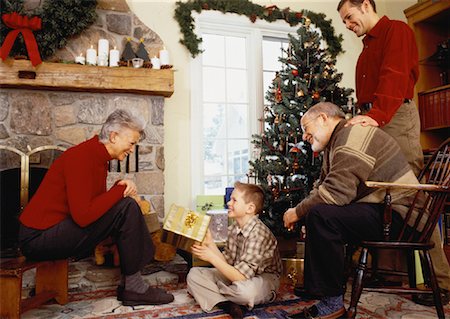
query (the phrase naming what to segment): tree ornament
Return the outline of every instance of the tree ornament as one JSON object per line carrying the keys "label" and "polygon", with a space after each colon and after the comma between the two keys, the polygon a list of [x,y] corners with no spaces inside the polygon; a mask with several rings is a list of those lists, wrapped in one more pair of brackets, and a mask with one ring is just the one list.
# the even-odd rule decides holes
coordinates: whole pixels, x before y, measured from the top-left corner
{"label": "tree ornament", "polygon": [[205,2],[205,3],[202,4],[202,9],[205,10],[209,10],[209,4]]}
{"label": "tree ornament", "polygon": [[303,16],[303,13],[301,12],[297,12],[296,11],[295,16],[299,21]]}
{"label": "tree ornament", "polygon": [[253,13],[253,14],[250,15],[250,19],[252,23],[256,23],[255,22],[257,18],[257,15]]}
{"label": "tree ornament", "polygon": [[320,92],[316,91],[313,93],[313,98],[317,100],[320,98]]}
{"label": "tree ornament", "polygon": [[297,69],[294,69],[290,72],[292,72],[292,75],[297,76],[298,76],[299,73]]}
{"label": "tree ornament", "polygon": [[300,166],[297,158],[295,158],[294,162],[292,166],[292,167],[294,171],[294,172],[299,169]]}
{"label": "tree ornament", "polygon": [[279,115],[277,114],[274,120],[274,124],[279,124],[280,120]]}
{"label": "tree ornament", "polygon": [[282,101],[282,93],[281,88],[277,88],[275,95],[275,99],[277,103],[281,103]]}
{"label": "tree ornament", "polygon": [[311,22],[310,18],[306,17],[305,20],[305,25],[308,29],[310,27],[311,23]]}

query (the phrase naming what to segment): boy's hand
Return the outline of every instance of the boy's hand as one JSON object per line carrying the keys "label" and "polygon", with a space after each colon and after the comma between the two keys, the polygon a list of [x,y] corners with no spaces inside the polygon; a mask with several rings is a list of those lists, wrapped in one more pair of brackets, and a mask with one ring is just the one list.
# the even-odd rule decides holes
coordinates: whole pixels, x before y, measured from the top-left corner
{"label": "boy's hand", "polygon": [[212,261],[214,257],[215,259],[215,254],[213,250],[208,247],[207,245],[201,244],[195,244],[191,246],[191,250],[194,255],[199,258],[203,260],[211,263],[211,259]]}

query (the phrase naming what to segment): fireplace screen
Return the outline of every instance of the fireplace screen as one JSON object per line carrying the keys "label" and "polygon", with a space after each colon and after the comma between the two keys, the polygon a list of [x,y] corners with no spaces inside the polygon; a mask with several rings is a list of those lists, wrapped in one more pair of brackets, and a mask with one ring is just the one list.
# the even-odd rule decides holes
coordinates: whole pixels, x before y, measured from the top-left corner
{"label": "fireplace screen", "polygon": [[18,253],[17,240],[19,224],[18,219],[21,212],[37,189],[51,164],[65,149],[58,146],[43,146],[33,149],[29,148],[26,153],[10,146],[0,145],[0,225],[1,243],[0,257],[15,257]]}

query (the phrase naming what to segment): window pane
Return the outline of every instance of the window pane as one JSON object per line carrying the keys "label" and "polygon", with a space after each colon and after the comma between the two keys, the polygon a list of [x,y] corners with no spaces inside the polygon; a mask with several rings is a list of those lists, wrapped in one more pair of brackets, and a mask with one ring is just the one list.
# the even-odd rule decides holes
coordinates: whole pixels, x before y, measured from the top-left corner
{"label": "window pane", "polygon": [[263,74],[263,84],[264,100],[264,104],[267,105],[271,103],[266,99],[267,90],[268,91],[270,86],[272,86],[272,82],[275,77],[275,72],[273,71],[264,71]]}
{"label": "window pane", "polygon": [[266,70],[277,71],[282,69],[282,63],[278,60],[282,53],[281,48],[281,42],[277,41],[263,40],[263,69]]}
{"label": "window pane", "polygon": [[205,176],[204,189],[206,195],[220,195],[225,194],[225,188],[227,185],[227,177],[225,176]]}
{"label": "window pane", "polygon": [[204,172],[205,176],[208,175],[221,175],[226,174],[226,166],[225,168],[226,160],[226,140],[206,139],[204,141]]}
{"label": "window pane", "polygon": [[229,105],[227,114],[228,130],[228,138],[248,138],[248,104],[232,104],[234,105]]}
{"label": "window pane", "polygon": [[203,134],[205,139],[220,138],[226,138],[225,113],[225,106],[222,104],[217,104],[205,103],[203,109]]}
{"label": "window pane", "polygon": [[207,102],[223,102],[225,99],[225,70],[220,68],[210,67],[203,67],[203,100]]}
{"label": "window pane", "polygon": [[246,38],[230,37],[226,37],[226,63],[227,67],[236,68],[246,68]]}
{"label": "window pane", "polygon": [[203,65],[215,66],[219,66],[223,67],[225,64],[225,37],[220,35],[206,34],[202,34],[202,48],[204,51],[202,54],[202,59]]}
{"label": "window pane", "polygon": [[247,74],[246,70],[239,70],[227,69],[227,101],[231,103],[247,103]]}
{"label": "window pane", "polygon": [[228,141],[228,174],[233,175],[246,174],[248,169],[248,164],[241,164],[248,162],[249,142],[246,138],[245,140],[230,139]]}

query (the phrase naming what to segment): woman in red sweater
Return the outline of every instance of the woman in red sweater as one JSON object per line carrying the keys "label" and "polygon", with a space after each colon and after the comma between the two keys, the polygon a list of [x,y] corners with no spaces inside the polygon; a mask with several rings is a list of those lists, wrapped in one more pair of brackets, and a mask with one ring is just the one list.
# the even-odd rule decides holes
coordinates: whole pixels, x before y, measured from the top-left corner
{"label": "woman in red sweater", "polygon": [[141,269],[153,259],[154,247],[139,206],[133,198],[137,193],[136,185],[132,180],[124,179],[118,181],[107,191],[106,184],[108,162],[113,159],[123,160],[129,154],[133,152],[134,145],[144,137],[145,123],[125,110],[117,110],[109,115],[99,135],[69,149],[53,162],[38,189],[20,216],[21,225],[19,239],[22,252],[26,257],[36,260],[53,260],[71,257],[80,258],[91,255],[96,245],[109,236],[115,239],[119,252],[122,281],[117,290],[118,294],[117,298],[125,305],[163,304],[173,301],[173,296],[162,289],[149,287],[140,274]]}

